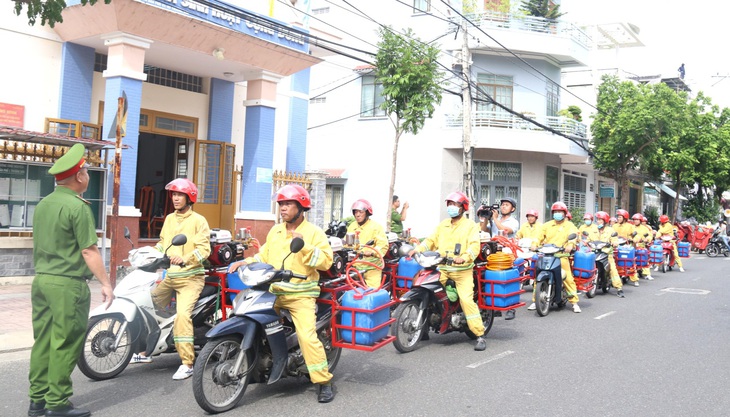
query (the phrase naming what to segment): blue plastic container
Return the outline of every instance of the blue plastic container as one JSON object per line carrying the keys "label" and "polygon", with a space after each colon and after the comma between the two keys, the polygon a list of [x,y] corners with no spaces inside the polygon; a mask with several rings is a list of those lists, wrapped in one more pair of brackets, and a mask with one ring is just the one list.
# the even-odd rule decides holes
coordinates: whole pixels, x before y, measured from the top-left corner
{"label": "blue plastic container", "polygon": [[649,252],[647,249],[641,248],[637,248],[635,251],[635,257],[636,267],[639,268],[644,268],[649,266]]}
{"label": "blue plastic container", "polygon": [[649,247],[649,263],[652,264],[658,264],[662,262],[663,254],[663,249],[661,245],[662,244],[655,244]]}
{"label": "blue plastic container", "polygon": [[592,272],[595,268],[595,254],[592,252],[589,253],[581,251],[577,251],[574,255],[573,266],[573,276],[580,278],[589,278],[592,276]]}
{"label": "blue plastic container", "polygon": [[677,245],[678,253],[679,257],[688,258],[690,255],[690,243],[688,242],[679,242]]}
{"label": "blue plastic container", "polygon": [[[353,328],[358,328],[372,329],[387,322],[390,318],[390,309],[383,306],[389,303],[391,299],[389,294],[386,290],[382,289],[375,291],[365,291],[359,289],[355,290],[349,290],[344,293],[341,303],[342,308],[339,320],[339,324],[346,327],[340,330],[343,342],[352,343]],[[371,331],[360,330],[354,331],[355,335],[355,344],[371,346],[388,335],[390,328],[389,326],[385,326],[377,330]],[[353,312],[345,308],[354,308],[368,310],[370,312]],[[353,327],[352,314],[355,314],[355,322]]]}
{"label": "blue plastic container", "polygon": [[520,302],[520,287],[521,283],[519,279],[520,273],[515,267],[510,269],[499,271],[486,270],[484,273],[484,279],[488,281],[484,285],[484,304],[488,306],[499,307],[508,307],[516,304]]}
{"label": "blue plastic container", "polygon": [[618,248],[617,263],[618,267],[630,268],[634,267],[635,263],[635,249],[630,246],[621,246]]}
{"label": "blue plastic container", "polygon": [[[413,278],[417,272],[423,269],[416,261],[416,260],[410,257],[402,257],[398,263],[397,275],[402,277]],[[412,280],[408,280],[401,278],[396,280],[397,287],[404,288],[412,288]]]}
{"label": "blue plastic container", "polygon": [[539,260],[539,256],[536,252],[531,259],[530,264],[530,276],[533,278],[535,278],[536,269],[538,258]]}
{"label": "blue plastic container", "polygon": [[513,267],[517,269],[519,273],[519,275],[524,275],[525,269],[527,262],[527,260],[520,258],[516,258],[513,264]]}
{"label": "blue plastic container", "polygon": [[[241,280],[237,272],[227,273],[226,281],[228,289],[237,290],[239,291],[248,288]],[[236,295],[235,293],[229,293],[228,296],[229,302],[232,302]]]}

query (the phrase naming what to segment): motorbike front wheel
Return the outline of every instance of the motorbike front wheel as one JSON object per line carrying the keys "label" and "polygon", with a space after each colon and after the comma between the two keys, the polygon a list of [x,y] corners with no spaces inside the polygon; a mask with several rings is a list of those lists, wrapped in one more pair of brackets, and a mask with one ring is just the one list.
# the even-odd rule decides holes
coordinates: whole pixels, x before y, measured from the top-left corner
{"label": "motorbike front wheel", "polygon": [[549,285],[548,281],[541,281],[535,284],[537,285],[535,294],[535,298],[536,310],[539,316],[543,317],[549,314],[549,310],[551,299],[549,291]]}
{"label": "motorbike front wheel", "polygon": [[597,280],[598,282],[597,275],[594,275],[592,288],[588,291],[586,293],[587,298],[594,298],[596,294]]}
{"label": "motorbike front wheel", "polygon": [[[101,316],[91,318],[88,325],[82,352],[77,363],[79,370],[86,376],[97,381],[110,379],[122,372],[128,365],[133,353],[130,327],[126,326],[121,334],[122,325],[128,322],[117,316]],[[117,348],[113,347],[118,336],[120,341]]]}
{"label": "motorbike front wheel", "polygon": [[[247,387],[253,367],[254,354],[253,349],[241,350],[241,336],[226,336],[221,338],[208,341],[204,346],[194,364],[193,381],[193,392],[198,405],[207,412],[214,414],[227,411],[235,407],[243,396]],[[244,355],[239,371],[234,374],[234,367],[240,355]]]}
{"label": "motorbike front wheel", "polygon": [[713,242],[708,245],[706,249],[706,253],[708,257],[714,257],[719,256],[719,255],[721,251],[718,245],[717,245]]}
{"label": "motorbike front wheel", "polygon": [[397,350],[402,353],[407,353],[413,351],[420,340],[424,332],[429,331],[426,323],[427,315],[425,311],[423,315],[423,323],[417,323],[417,319],[420,311],[418,300],[409,300],[399,305],[396,309],[393,316],[396,320],[392,329],[393,335],[395,336],[394,345]]}

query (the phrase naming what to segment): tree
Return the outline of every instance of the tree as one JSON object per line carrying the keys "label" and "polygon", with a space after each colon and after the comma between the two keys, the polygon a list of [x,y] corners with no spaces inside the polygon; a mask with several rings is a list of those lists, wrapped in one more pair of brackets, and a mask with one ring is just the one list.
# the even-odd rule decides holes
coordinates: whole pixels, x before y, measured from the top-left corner
{"label": "tree", "polygon": [[[24,6],[27,6],[27,17],[30,25],[35,25],[37,18],[41,18],[41,25],[48,23],[49,27],[54,27],[56,22],[63,22],[62,11],[66,6],[65,0],[14,0],[15,4],[14,9],[15,14],[19,16]],[[80,0],[82,5],[94,5],[99,0]],[[112,0],[104,0],[104,4],[109,4]]]}
{"label": "tree", "polygon": [[522,0],[521,9],[531,16],[540,17],[548,19],[557,19],[566,14],[559,11],[560,4],[554,4],[549,0]]}
{"label": "tree", "polygon": [[381,106],[393,124],[395,133],[392,161],[392,170],[386,218],[386,230],[390,231],[390,221],[392,210],[392,200],[395,185],[398,147],[401,136],[406,132],[416,135],[424,125],[426,118],[430,118],[441,100],[441,88],[438,81],[441,75],[437,61],[440,49],[424,43],[417,38],[411,29],[407,29],[403,35],[395,34],[391,28],[380,28],[379,33],[380,39],[376,56],[376,80],[382,84],[384,101]]}
{"label": "tree", "polygon": [[679,129],[677,115],[683,112],[684,101],[680,96],[664,84],[646,85],[642,84],[638,85],[628,81],[620,82],[616,76],[604,76],[598,92],[597,113],[591,126],[593,137],[594,166],[603,175],[617,181],[619,192],[617,198],[619,207],[628,208],[629,175],[635,172],[656,178],[661,175],[661,164],[652,162],[657,157],[661,138],[678,135]]}

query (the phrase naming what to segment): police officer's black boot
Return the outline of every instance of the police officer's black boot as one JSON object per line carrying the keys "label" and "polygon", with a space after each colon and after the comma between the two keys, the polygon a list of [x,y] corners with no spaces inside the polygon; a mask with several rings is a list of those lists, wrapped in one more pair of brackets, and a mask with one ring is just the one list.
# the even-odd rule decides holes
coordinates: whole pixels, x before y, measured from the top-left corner
{"label": "police officer's black boot", "polygon": [[324,384],[319,384],[318,403],[329,403],[334,399],[335,395],[333,390],[333,386],[331,382]]}
{"label": "police officer's black boot", "polygon": [[72,403],[68,405],[56,410],[52,410],[48,409],[45,415],[49,417],[89,417],[91,414],[89,410],[84,409],[80,408],[75,408]]}
{"label": "police officer's black boot", "polygon": [[45,405],[45,401],[34,402],[32,401],[31,400],[28,412],[28,416],[33,417],[44,416],[46,412]]}

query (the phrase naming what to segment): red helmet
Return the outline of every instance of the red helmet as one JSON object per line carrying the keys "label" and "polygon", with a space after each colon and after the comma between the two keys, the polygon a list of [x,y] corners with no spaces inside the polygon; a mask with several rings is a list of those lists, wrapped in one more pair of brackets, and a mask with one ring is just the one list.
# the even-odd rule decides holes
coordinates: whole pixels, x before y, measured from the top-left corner
{"label": "red helmet", "polygon": [[648,221],[647,217],[642,214],[642,217],[641,221],[644,222],[648,222]]}
{"label": "red helmet", "polygon": [[600,211],[595,214],[595,217],[598,221],[598,219],[603,220],[605,224],[609,223],[610,219],[610,217],[608,213],[603,211]]}
{"label": "red helmet", "polygon": [[537,210],[531,209],[527,211],[526,216],[533,216],[537,218],[539,218],[539,215]]}
{"label": "red helmet", "polygon": [[569,210],[568,212],[567,210],[566,215],[567,220],[572,220],[572,214]]}
{"label": "red helmet", "polygon": [[568,212],[569,214],[567,206],[562,202],[558,201],[559,202],[555,202],[551,207],[551,211],[562,211],[566,213],[567,216]]}
{"label": "red helmet", "polygon": [[467,196],[462,192],[456,191],[458,192],[453,192],[449,194],[446,198],[445,202],[452,201],[461,204],[464,210],[464,211],[468,211],[469,207],[469,200]]}
{"label": "red helmet", "polygon": [[616,212],[616,217],[621,216],[626,220],[630,218],[628,211],[622,209],[618,209]]}
{"label": "red helmet", "polygon": [[594,216],[590,213],[585,213],[583,217],[584,220],[593,220],[594,218]]}
{"label": "red helmet", "polygon": [[665,223],[669,222],[669,217],[666,215],[661,215],[659,218],[660,223]]}
{"label": "red helmet", "polygon": [[357,199],[353,204],[351,209],[352,211],[356,210],[360,210],[365,211],[370,215],[374,214],[373,213],[372,207],[371,205],[367,200],[363,199]]}
{"label": "red helmet", "polygon": [[643,215],[640,213],[636,213],[630,218],[633,220],[637,220],[641,221],[643,219]]}
{"label": "red helmet", "polygon": [[177,178],[170,182],[165,186],[165,190],[167,190],[170,192],[178,192],[183,193],[187,195],[191,203],[196,203],[197,199],[198,190],[196,185],[191,181],[185,178]]}
{"label": "red helmet", "polygon": [[279,189],[274,195],[273,200],[277,202],[288,201],[295,201],[301,205],[305,210],[305,211],[311,208],[311,201],[309,193],[301,186],[297,184],[287,184]]}
{"label": "red helmet", "polygon": [[611,217],[609,220],[611,222],[615,222],[613,223],[617,222],[617,219],[615,217]]}

